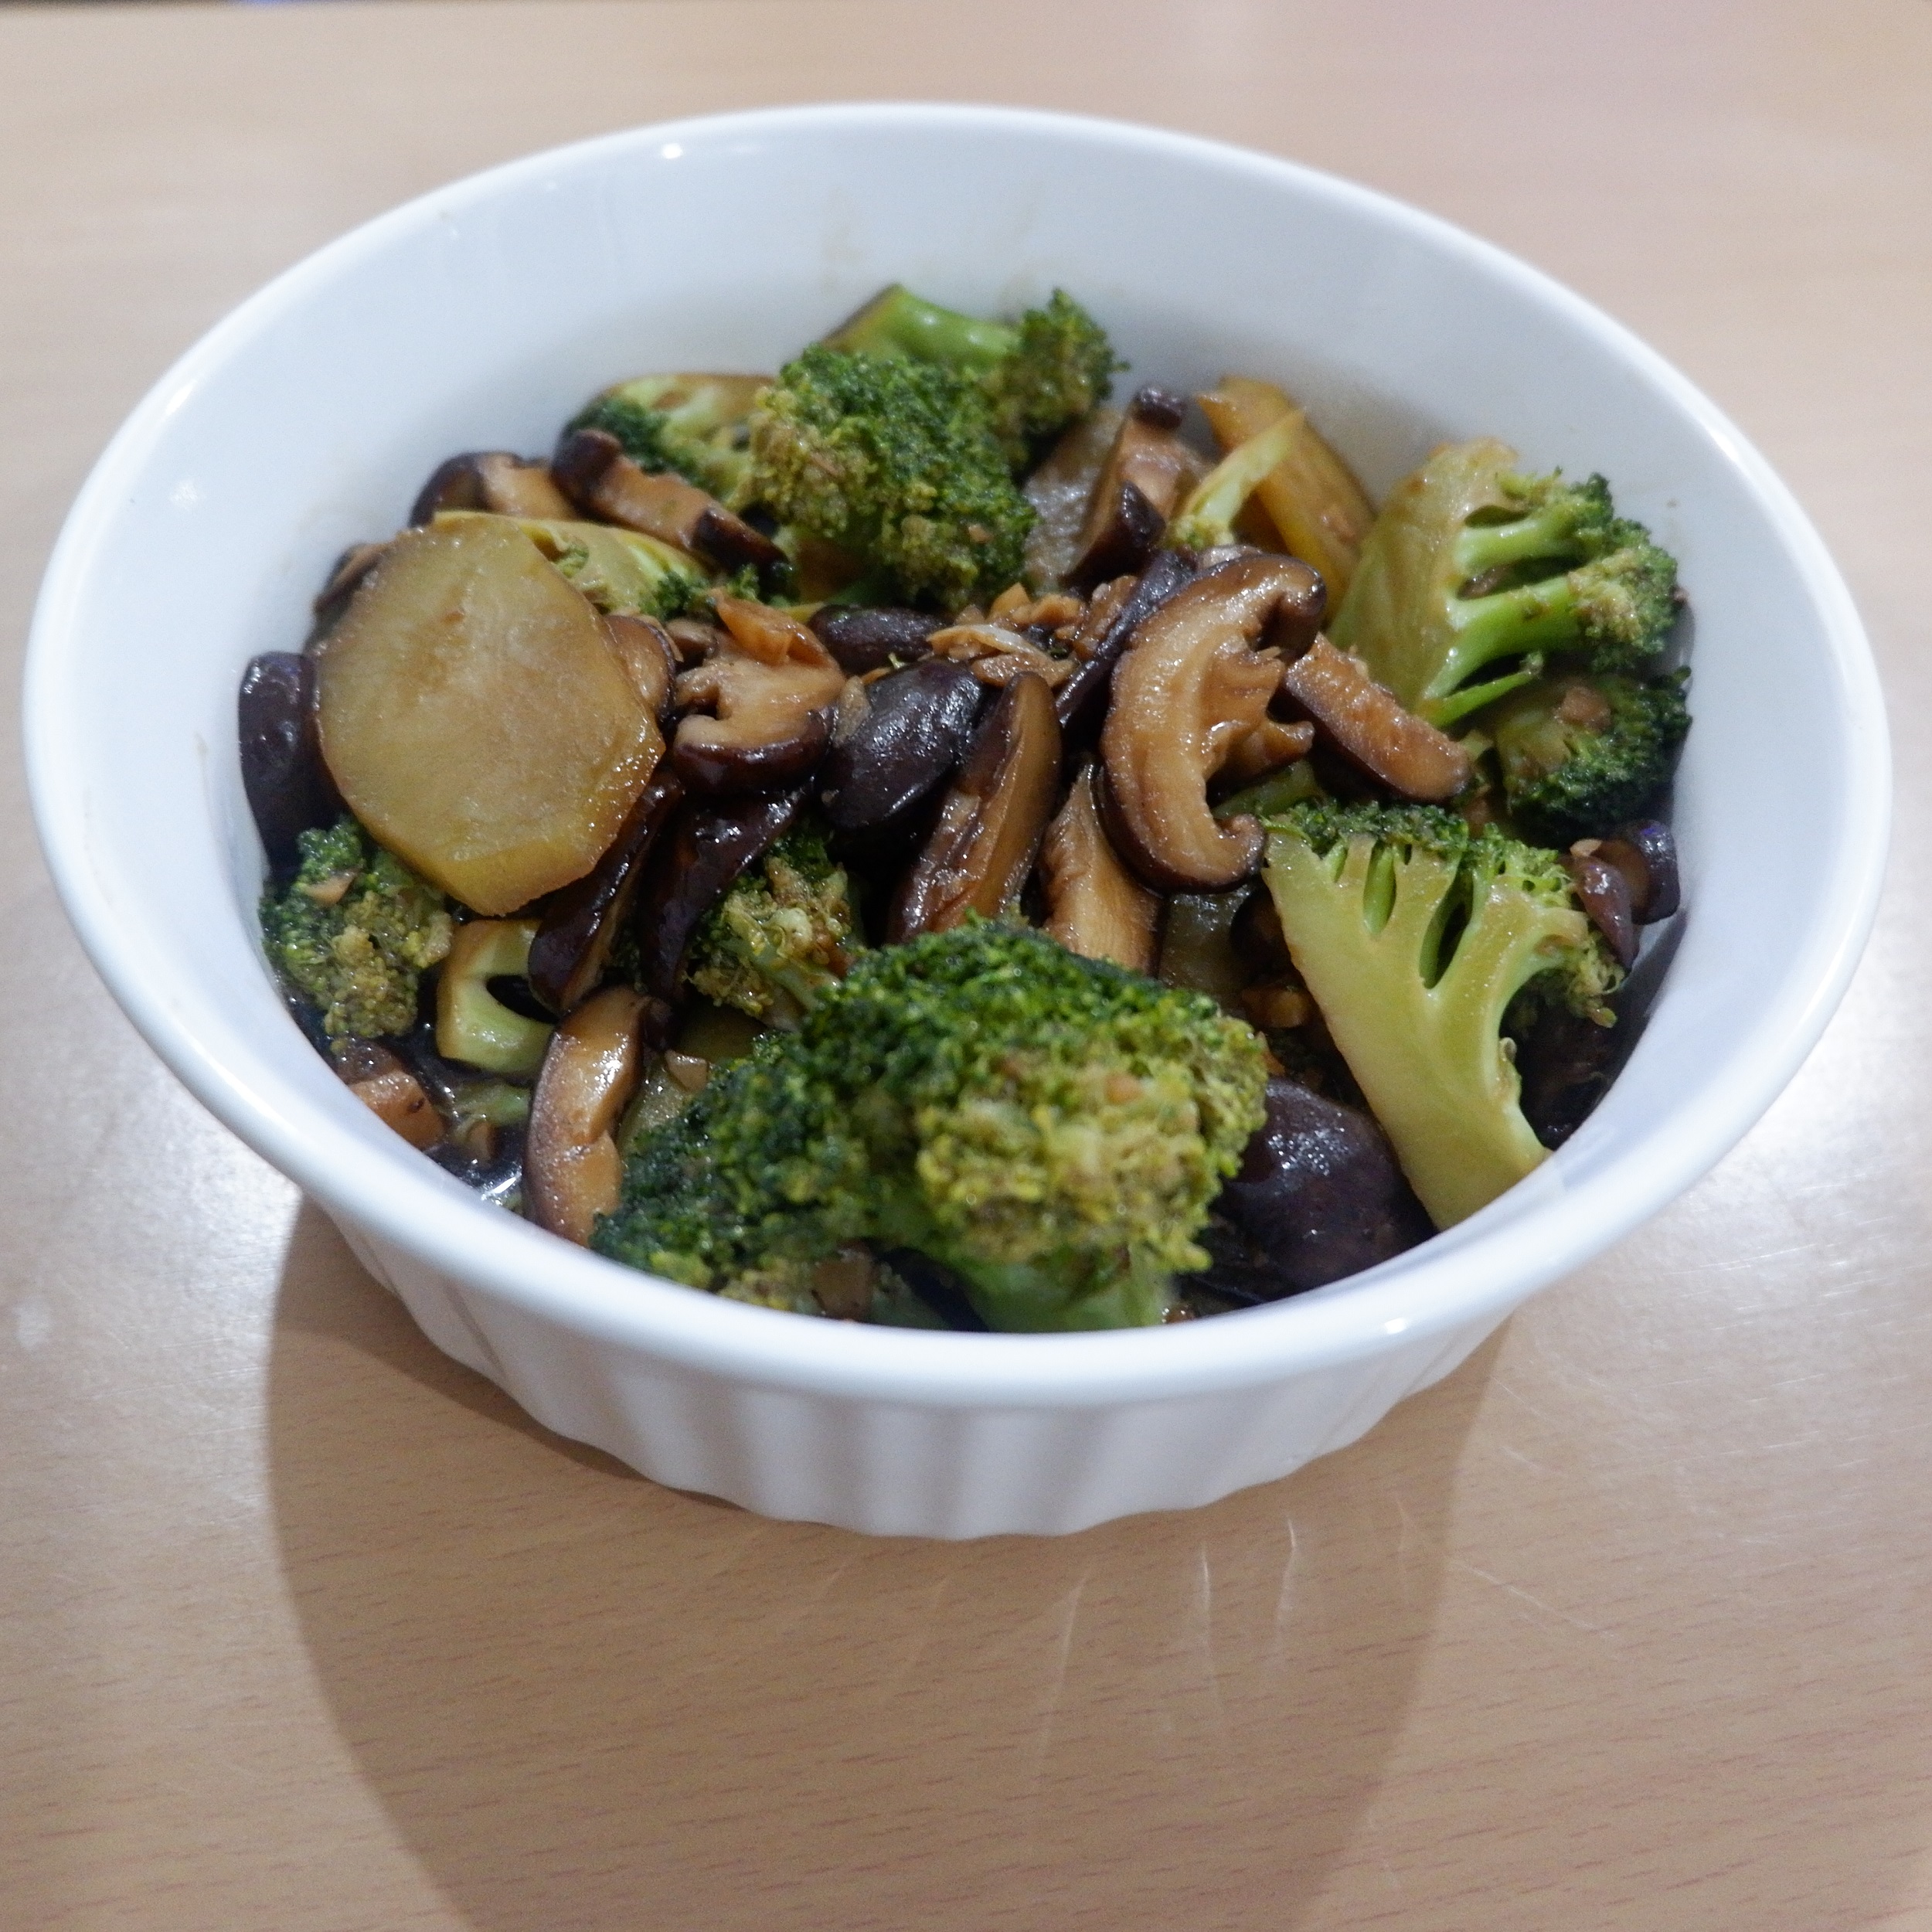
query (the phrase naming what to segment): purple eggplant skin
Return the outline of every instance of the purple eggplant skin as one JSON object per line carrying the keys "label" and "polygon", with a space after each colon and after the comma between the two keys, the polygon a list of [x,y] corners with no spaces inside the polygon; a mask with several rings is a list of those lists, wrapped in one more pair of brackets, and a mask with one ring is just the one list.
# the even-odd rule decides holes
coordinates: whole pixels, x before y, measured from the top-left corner
{"label": "purple eggplant skin", "polygon": [[254,658],[243,674],[238,701],[240,760],[245,791],[268,859],[277,867],[295,862],[300,832],[334,823],[346,808],[321,753],[316,722],[312,664],[308,658],[287,653],[269,653]]}
{"label": "purple eggplant skin", "polygon": [[1138,625],[1192,580],[1194,568],[1188,557],[1179,551],[1157,550],[1093,652],[1060,685],[1055,698],[1056,714],[1071,753],[1097,736],[1104,717],[1114,668]]}
{"label": "purple eggplant skin", "polygon": [[964,663],[930,657],[866,686],[867,711],[850,736],[833,747],[821,770],[825,818],[835,832],[869,833],[901,821],[951,775],[970,746],[981,703],[988,690]]}
{"label": "purple eggplant skin", "polygon": [[638,949],[640,990],[654,999],[674,1007],[680,998],[686,954],[698,926],[740,875],[790,829],[810,794],[810,787],[799,786],[787,790],[685,801],[654,846],[637,898],[634,922]]}
{"label": "purple eggplant skin", "polygon": [[1252,1304],[1311,1290],[1376,1266],[1429,1238],[1435,1230],[1406,1182],[1383,1131],[1368,1114],[1328,1099],[1297,1082],[1276,1077],[1267,1083],[1265,1124],[1249,1142],[1240,1172],[1224,1186],[1199,1239],[1212,1257],[1209,1267],[1184,1281],[1237,1302]]}
{"label": "purple eggplant skin", "polygon": [[846,606],[828,604],[821,606],[810,620],[809,627],[842,669],[852,675],[863,675],[897,663],[907,665],[928,655],[928,638],[946,624],[944,619],[904,607]]}
{"label": "purple eggplant skin", "polygon": [[531,990],[553,1015],[565,1016],[597,987],[643,876],[650,852],[685,793],[676,774],[662,764],[634,805],[613,844],[590,873],[551,896],[530,951],[528,970]]}

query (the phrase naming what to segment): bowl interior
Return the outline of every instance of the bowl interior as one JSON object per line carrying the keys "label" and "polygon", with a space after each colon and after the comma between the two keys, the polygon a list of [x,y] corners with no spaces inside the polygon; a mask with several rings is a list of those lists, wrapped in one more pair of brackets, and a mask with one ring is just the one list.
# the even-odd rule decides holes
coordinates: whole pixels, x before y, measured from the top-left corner
{"label": "bowl interior", "polygon": [[[519,163],[426,198],[332,246],[262,292],[190,353],[130,420],[78,503],[48,577],[30,666],[29,746],[37,809],[56,875],[94,959],[148,1037],[218,1114],[314,1193],[438,1264],[654,1346],[750,1348],[774,1375],[824,1349],[819,1328],[644,1282],[498,1216],[386,1135],[341,1088],[288,1022],[257,953],[253,914],[261,860],[239,782],[233,707],[241,668],[257,651],[300,648],[312,594],[342,548],[393,529],[433,464],[462,447],[546,450],[562,419],[604,383],[652,368],[768,369],[893,278],[968,309],[1007,311],[1066,285],[1108,325],[1138,381],[1200,387],[1231,369],[1281,381],[1379,493],[1443,438],[1498,434],[1534,466],[1608,474],[1623,505],[1678,554],[1695,608],[1695,716],[1676,796],[1688,911],[1670,972],[1624,1074],[1581,1134],[1536,1177],[1469,1223],[1370,1276],[1271,1309],[1159,1335],[992,1341],[978,1365],[1058,1347],[1056,1376],[1084,1359],[1230,1372],[1278,1349],[1366,1348],[1389,1322],[1425,1322],[1485,1296],[1515,1298],[1612,1239],[1716,1159],[1787,1078],[1836,1001],[1868,923],[1883,854],[1887,781],[1883,718],[1855,617],[1810,528],[1754,454],[1680,378],[1595,312],[1493,250],[1367,192],[1264,158],[1141,130],[986,110],[795,111],[645,130]],[[969,1339],[845,1331],[838,1348],[920,1371]],[[1777,854],[1777,894],[1763,892],[1764,852]]]}

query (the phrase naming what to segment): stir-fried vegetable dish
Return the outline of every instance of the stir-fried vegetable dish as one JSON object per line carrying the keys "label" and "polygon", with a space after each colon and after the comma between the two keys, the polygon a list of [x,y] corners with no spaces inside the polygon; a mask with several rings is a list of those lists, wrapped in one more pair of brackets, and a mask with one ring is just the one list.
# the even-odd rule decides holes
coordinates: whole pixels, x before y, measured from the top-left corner
{"label": "stir-fried vegetable dish", "polygon": [[1487,1206],[1575,1131],[1606,1087],[1639,1012],[1630,972],[1679,896],[1664,796],[1689,719],[1672,645],[1677,567],[1597,476],[1573,481],[1492,439],[1441,447],[1376,507],[1300,400],[1245,374],[1192,398],[1148,386],[1110,400],[1123,364],[1100,324],[1066,293],[1011,321],[960,315],[895,286],[771,375],[644,374],[588,400],[546,458],[476,451],[435,468],[400,534],[352,550],[324,587],[305,650],[256,658],[240,691],[242,772],[268,860],[261,936],[292,1012],[353,1094],[431,1160],[558,1236],[696,1291],[803,1315],[928,1328],[1039,1331],[1146,1325],[1270,1302],[1372,1267]]}

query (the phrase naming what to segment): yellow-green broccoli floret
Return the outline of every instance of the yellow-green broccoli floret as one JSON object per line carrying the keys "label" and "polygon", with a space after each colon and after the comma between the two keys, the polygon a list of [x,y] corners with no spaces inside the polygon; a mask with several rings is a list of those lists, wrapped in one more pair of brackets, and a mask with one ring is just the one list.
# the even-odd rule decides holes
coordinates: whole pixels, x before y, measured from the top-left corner
{"label": "yellow-green broccoli floret", "polygon": [[719,1004],[733,1006],[767,1024],[794,1029],[805,1010],[845,974],[859,947],[845,872],[829,857],[822,831],[810,825],[797,828],[769,850],[761,863],[743,874],[701,924],[692,943],[688,975],[693,988]]}
{"label": "yellow-green broccoli floret", "polygon": [[299,835],[300,868],[287,887],[264,893],[260,917],[268,958],[292,988],[320,1009],[323,1029],[330,1038],[374,1037],[406,1032],[416,1022],[419,975],[448,954],[453,921],[444,896],[372,840],[354,818],[345,815],[332,828],[306,831]]}
{"label": "yellow-green broccoli floret", "polygon": [[815,345],[783,369],[753,414],[746,499],[763,505],[793,530],[838,546],[862,562],[882,590],[949,611],[998,591],[1019,578],[1034,512],[1010,475],[985,394],[971,379],[937,364]]}
{"label": "yellow-green broccoli floret", "polygon": [[1607,998],[1622,975],[1579,904],[1560,858],[1488,829],[1473,837],[1458,815],[1434,808],[1308,803],[1270,820],[1265,878],[1296,967],[1419,1197],[1439,1228],[1467,1218],[1522,1179],[1547,1155],[1521,1111],[1513,1051],[1500,1035],[1505,1011],[1530,981],[1580,1014],[1608,1025]]}
{"label": "yellow-green broccoli floret", "polygon": [[773,1033],[715,1078],[685,1114],[652,1136],[628,1165],[620,1209],[600,1223],[594,1245],[619,1260],[714,1290],[803,1281],[809,1265],[855,1239],[920,1250],[957,1273],[988,1325],[1014,1331],[1145,1325],[1165,1315],[1175,1274],[1205,1265],[1194,1237],[1262,1118],[1265,1063],[1259,1037],[1206,998],[1069,952],[1031,930],[978,921],[862,956],[789,1033]]}

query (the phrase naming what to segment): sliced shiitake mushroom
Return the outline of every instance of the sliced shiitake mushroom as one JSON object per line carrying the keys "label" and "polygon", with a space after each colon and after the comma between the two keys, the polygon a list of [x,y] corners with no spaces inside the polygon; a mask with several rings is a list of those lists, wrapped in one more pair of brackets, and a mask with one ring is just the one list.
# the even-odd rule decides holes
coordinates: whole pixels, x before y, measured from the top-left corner
{"label": "sliced shiitake mushroom", "polygon": [[1096,768],[1090,763],[1076,776],[1065,804],[1044,835],[1040,852],[1040,872],[1049,912],[1044,930],[1070,951],[1088,957],[1111,960],[1143,973],[1153,971],[1162,901],[1137,879],[1114,852],[1102,825],[1095,789]]}
{"label": "sliced shiitake mushroom", "polygon": [[1053,804],[1060,771],[1061,737],[1049,690],[1039,679],[1024,675],[1005,686],[975,736],[972,749],[943,804],[937,825],[900,889],[889,922],[889,941],[896,944],[925,931],[949,930],[975,911],[988,918],[997,917],[1024,885]]}
{"label": "sliced shiitake mushroom", "polygon": [[1333,1101],[1292,1080],[1275,1077],[1267,1083],[1265,1124],[1249,1143],[1239,1172],[1225,1186],[1199,1238],[1212,1258],[1209,1267],[1188,1281],[1238,1302],[1253,1304],[1310,1290],[1372,1267],[1430,1238],[1434,1231],[1379,1127],[1367,1113]]}
{"label": "sliced shiitake mushroom", "polygon": [[1138,579],[1121,580],[1126,587],[1111,596],[1111,585],[1095,594],[1080,634],[1073,641],[1073,651],[1080,663],[1055,695],[1056,716],[1070,741],[1087,742],[1098,730],[1117,663],[1139,625],[1185,587],[1195,577],[1192,564],[1180,553],[1170,550],[1158,552]]}
{"label": "sliced shiitake mushroom", "polygon": [[577,513],[545,464],[502,451],[477,451],[452,456],[433,471],[411,509],[408,521],[412,526],[427,526],[439,512],[454,510],[482,511],[499,515],[543,519],[570,519]]}
{"label": "sliced shiitake mushroom", "polygon": [[601,621],[606,637],[632,682],[641,699],[654,716],[662,719],[671,702],[674,679],[681,665],[679,650],[663,625],[655,618],[622,614],[605,614]]}
{"label": "sliced shiitake mushroom", "polygon": [[721,595],[713,600],[727,634],[702,664],[679,677],[675,695],[680,706],[698,708],[680,720],[673,740],[673,763],[689,789],[716,795],[792,783],[815,767],[830,740],[830,710],[839,699],[847,677],[821,641],[804,625],[770,607]]}
{"label": "sliced shiitake mushroom", "polygon": [[339,793],[322,757],[316,723],[311,661],[285,652],[257,656],[243,674],[238,702],[241,769],[246,795],[270,862],[280,864],[295,859],[299,833],[333,822],[344,808]]}
{"label": "sliced shiitake mushroom", "polygon": [[1566,859],[1577,897],[1621,966],[1627,970],[1635,963],[1639,944],[1629,879],[1620,867],[1597,853],[1573,848]]}
{"label": "sliced shiitake mushroom", "polygon": [[1283,674],[1282,684],[1342,753],[1379,783],[1407,799],[1430,804],[1445,801],[1468,790],[1475,777],[1471,760],[1462,744],[1405,708],[1394,694],[1374,680],[1362,662],[1319,636]]}
{"label": "sliced shiitake mushroom", "polygon": [[1240,787],[1256,784],[1307,756],[1315,743],[1315,726],[1306,720],[1288,722],[1268,716],[1233,746],[1217,776],[1223,787]]}
{"label": "sliced shiitake mushroom", "polygon": [[791,828],[809,794],[807,787],[689,801],[679,811],[651,852],[638,893],[634,927],[638,939],[641,982],[647,993],[672,1005],[680,996],[685,955],[698,925],[733,881]]}
{"label": "sliced shiitake mushroom", "polygon": [[886,668],[894,663],[909,665],[927,654],[927,640],[946,621],[924,613],[897,607],[859,607],[823,604],[811,616],[809,627],[845,672],[859,676]]}
{"label": "sliced shiitake mushroom", "polygon": [[661,769],[646,787],[611,845],[590,872],[549,898],[529,952],[526,971],[532,992],[553,1012],[568,1015],[599,982],[636,894],[651,849],[683,795],[683,787],[674,772]]}
{"label": "sliced shiitake mushroom", "polygon": [[614,986],[600,992],[576,1009],[552,1036],[536,1084],[524,1155],[524,1193],[526,1213],[539,1226],[580,1245],[587,1243],[598,1214],[611,1212],[617,1204],[623,1165],[614,1131],[638,1084],[644,1057],[639,1027],[645,1005],[644,997],[629,987]]}
{"label": "sliced shiitake mushroom", "polygon": [[648,473],[627,454],[616,437],[600,430],[583,429],[565,437],[551,467],[558,482],[583,511],[645,533],[698,555],[723,570],[750,566],[764,574],[784,565],[784,553],[773,541],[696,485],[670,472]]}
{"label": "sliced shiitake mushroom", "polygon": [[821,772],[825,817],[835,832],[872,832],[898,823],[930,796],[956,767],[968,747],[985,692],[968,665],[930,657],[855,689],[862,708],[827,755]]}
{"label": "sliced shiitake mushroom", "polygon": [[426,1151],[444,1138],[444,1122],[420,1081],[396,1053],[377,1041],[349,1038],[334,1043],[331,1055],[337,1072],[345,1085],[377,1117],[415,1148]]}
{"label": "sliced shiitake mushroom", "polygon": [[1298,628],[1321,596],[1320,579],[1305,566],[1286,557],[1256,555],[1231,563],[1187,587],[1138,626],[1116,669],[1101,746],[1105,771],[1101,801],[1114,845],[1146,883],[1168,893],[1221,891],[1250,876],[1259,863],[1264,838],[1258,821],[1240,816],[1218,821],[1209,804],[1208,788],[1235,745],[1261,723],[1282,675],[1279,658],[1259,647],[1274,628]]}
{"label": "sliced shiitake mushroom", "polygon": [[1615,867],[1624,876],[1630,889],[1632,916],[1638,924],[1655,923],[1676,913],[1681,903],[1679,865],[1675,842],[1668,827],[1655,819],[1628,823],[1594,845],[1595,855]]}
{"label": "sliced shiitake mushroom", "polygon": [[1124,413],[1118,409],[1103,406],[1090,411],[1066,430],[1025,481],[1024,494],[1035,512],[1035,522],[1026,539],[1025,574],[1030,583],[1053,586],[1064,584],[1082,553],[1082,536],[1097,481],[1114,443]]}
{"label": "sliced shiitake mushroom", "polygon": [[1115,576],[1139,570],[1158,545],[1182,491],[1206,467],[1175,433],[1185,409],[1185,400],[1151,387],[1137,393],[1124,415],[1097,482],[1081,534],[1079,556],[1066,577],[1070,587],[1083,590]]}

